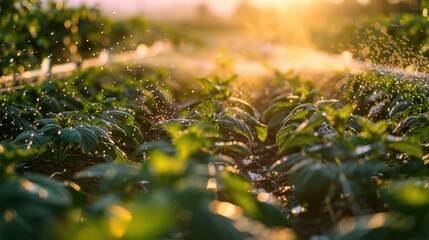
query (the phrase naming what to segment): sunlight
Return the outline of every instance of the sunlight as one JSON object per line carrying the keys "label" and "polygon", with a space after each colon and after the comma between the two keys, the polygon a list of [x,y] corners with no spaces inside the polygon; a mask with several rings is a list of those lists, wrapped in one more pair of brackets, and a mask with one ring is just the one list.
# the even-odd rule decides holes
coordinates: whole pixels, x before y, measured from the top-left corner
{"label": "sunlight", "polygon": [[[281,7],[290,5],[303,4],[308,4],[320,2],[326,2],[341,3],[345,0],[266,0],[262,1],[258,0],[251,0],[250,2],[254,5],[260,7]],[[358,0],[358,2],[367,2],[370,0]]]}

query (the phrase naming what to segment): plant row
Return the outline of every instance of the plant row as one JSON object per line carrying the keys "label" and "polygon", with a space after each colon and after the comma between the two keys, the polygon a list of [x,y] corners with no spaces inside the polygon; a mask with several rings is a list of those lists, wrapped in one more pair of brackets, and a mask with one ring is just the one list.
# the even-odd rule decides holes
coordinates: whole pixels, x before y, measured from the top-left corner
{"label": "plant row", "polygon": [[[215,76],[200,80],[197,91],[169,78],[158,69],[118,68],[80,72],[71,78],[51,81],[37,87],[30,87],[11,93],[1,95],[0,126],[1,213],[0,232],[3,239],[33,238],[76,239],[92,237],[102,239],[235,239],[257,238],[278,239],[319,235],[331,238],[357,239],[364,238],[390,239],[399,237],[426,238],[429,206],[426,158],[429,121],[427,117],[427,89],[422,87],[423,79],[404,82],[402,78],[370,73],[331,80],[337,91],[328,91],[331,87],[315,88],[312,83],[290,75],[277,73],[274,80],[268,81],[262,99],[243,100],[236,92],[235,77],[223,79]],[[263,106],[248,102],[268,102]]]}

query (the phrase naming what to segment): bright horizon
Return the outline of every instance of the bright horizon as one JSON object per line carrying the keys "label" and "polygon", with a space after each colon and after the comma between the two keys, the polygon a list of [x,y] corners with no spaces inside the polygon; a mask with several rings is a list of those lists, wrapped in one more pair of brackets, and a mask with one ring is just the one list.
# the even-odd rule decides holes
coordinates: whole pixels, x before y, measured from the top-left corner
{"label": "bright horizon", "polygon": [[[244,0],[166,0],[125,0],[121,1],[99,0],[68,0],[67,4],[71,6],[78,6],[83,3],[89,6],[99,5],[100,9],[108,13],[112,13],[120,15],[125,15],[136,14],[143,11],[148,12],[167,9],[181,5],[188,6],[194,6],[203,3],[207,4],[212,11],[217,14],[226,16],[231,14],[239,3]],[[319,1],[329,1],[340,2],[343,0],[247,0],[254,5],[262,8],[267,7],[285,7],[293,3],[309,3]]]}

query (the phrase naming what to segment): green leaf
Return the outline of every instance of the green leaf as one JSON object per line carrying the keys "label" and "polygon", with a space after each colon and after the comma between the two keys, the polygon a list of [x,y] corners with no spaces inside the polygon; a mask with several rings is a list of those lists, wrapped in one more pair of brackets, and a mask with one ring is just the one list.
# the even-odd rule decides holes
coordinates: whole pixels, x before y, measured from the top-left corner
{"label": "green leaf", "polygon": [[128,119],[134,119],[134,115],[129,112],[121,110],[115,109],[108,109],[110,110],[105,110],[101,113],[106,117],[107,117],[111,119],[117,119],[122,121],[127,122]]}
{"label": "green leaf", "polygon": [[284,119],[285,119],[290,111],[296,106],[297,102],[282,101],[280,102],[275,102],[274,104],[270,105],[268,109],[267,110],[263,112],[262,119],[265,122],[271,127],[279,127]]}
{"label": "green leaf", "polygon": [[229,108],[228,110],[230,114],[231,114],[235,117],[242,120],[251,128],[253,128],[258,138],[262,142],[266,140],[268,133],[268,127],[260,122],[254,117],[252,116],[248,113],[240,109],[236,108]]}
{"label": "green leaf", "polygon": [[46,124],[48,125],[44,125],[40,130],[41,133],[47,136],[55,136],[59,135],[59,131],[61,130],[61,126],[60,126],[56,124]]}
{"label": "green leaf", "polygon": [[235,166],[237,164],[234,158],[231,157],[224,154],[218,154],[210,156],[210,162],[217,163],[227,164],[231,166]]}
{"label": "green leaf", "polygon": [[297,134],[293,133],[293,134],[288,135],[283,139],[278,142],[279,149],[280,153],[285,153],[290,149],[294,147],[301,146],[301,147],[305,145],[310,144],[318,143],[322,140],[319,137],[315,136],[311,133],[307,133]]}
{"label": "green leaf", "polygon": [[424,124],[428,122],[428,121],[425,117],[417,116],[412,116],[408,117],[399,123],[397,127],[393,130],[393,133],[400,133],[404,134],[405,133],[412,128],[423,125]]}
{"label": "green leaf", "polygon": [[295,191],[297,199],[302,202],[306,202],[312,204],[320,204],[326,197],[336,177],[336,172],[334,168],[328,165],[325,165],[308,160],[304,160],[292,167],[292,169],[288,172],[291,176],[291,182],[295,187]]}
{"label": "green leaf", "polygon": [[417,143],[402,139],[397,139],[393,137],[391,137],[387,139],[387,146],[390,148],[402,153],[406,153],[419,159],[422,159],[423,155],[424,155],[422,147]]}
{"label": "green leaf", "polygon": [[110,119],[94,118],[95,119],[91,119],[90,125],[91,124],[99,126],[104,126],[108,128],[112,131],[116,132],[120,132],[125,135],[127,134],[125,130],[117,124],[116,125],[116,121]]}
{"label": "green leaf", "polygon": [[66,206],[71,205],[72,201],[70,193],[66,190],[62,183],[55,180],[42,175],[31,174],[26,176],[27,180],[22,180],[21,185],[30,193],[36,195],[34,196],[42,199],[42,200],[51,204],[62,206]]}
{"label": "green leaf", "polygon": [[370,108],[368,115],[371,118],[383,117],[383,114],[387,107],[387,104],[385,102],[381,102],[381,103],[375,105]]}
{"label": "green leaf", "polygon": [[429,126],[425,126],[427,127],[414,127],[407,131],[405,135],[407,137],[411,137],[409,138],[415,139],[420,143],[428,143],[429,141]]}
{"label": "green leaf", "polygon": [[373,133],[381,136],[381,135],[385,134],[389,126],[388,122],[386,121],[380,121],[376,123],[371,130],[372,133],[373,131]]}
{"label": "green leaf", "polygon": [[164,129],[167,127],[165,126],[179,124],[184,128],[185,128],[193,124],[195,124],[199,122],[199,121],[191,119],[170,119],[172,120],[168,120],[160,122],[151,126],[151,130],[157,130]]}
{"label": "green leaf", "polygon": [[276,138],[276,142],[278,146],[284,145],[283,144],[283,142],[290,137],[299,126],[298,124],[292,124],[284,126],[277,132]]}
{"label": "green leaf", "polygon": [[326,117],[321,113],[319,113],[312,116],[312,117],[301,124],[299,126],[295,131],[296,134],[304,133],[313,131],[314,128],[327,121]]}
{"label": "green leaf", "polygon": [[180,161],[172,156],[158,150],[155,150],[150,152],[148,158],[150,165],[150,167],[155,175],[159,177],[171,177],[183,174],[185,171],[187,167],[188,159],[180,159]]}
{"label": "green leaf", "polygon": [[110,138],[109,134],[105,130],[100,127],[87,124],[80,125],[68,128],[63,128],[61,131],[61,139],[67,142],[74,142],[80,146],[84,153],[88,153],[94,149],[97,144],[97,142],[102,136],[111,143],[114,143]]}
{"label": "green leaf", "polygon": [[39,119],[35,121],[35,125],[38,127],[42,127],[46,125],[52,124],[55,125],[59,125],[57,120],[54,118],[42,118],[44,119]]}
{"label": "green leaf", "polygon": [[126,163],[128,162],[128,158],[126,154],[119,147],[114,144],[107,142],[99,141],[98,144],[98,156],[105,159],[110,162],[121,163]]}
{"label": "green leaf", "polygon": [[382,196],[392,208],[400,212],[408,214],[410,213],[415,214],[421,215],[427,213],[429,210],[429,197],[426,180],[410,179],[410,180],[391,182],[382,192]]}
{"label": "green leaf", "polygon": [[245,137],[248,141],[251,146],[253,143],[253,136],[249,127],[243,121],[236,118],[228,115],[225,115],[216,121],[228,127],[233,129],[236,132]]}
{"label": "green leaf", "polygon": [[47,142],[49,142],[52,138],[53,137],[44,135],[35,131],[30,131],[26,132],[19,134],[14,141],[14,142],[23,147],[28,148],[28,147],[35,148],[39,148],[43,147]]}
{"label": "green leaf", "polygon": [[175,204],[171,204],[163,193],[159,191],[157,192],[152,192],[152,194],[139,201],[132,204],[129,211],[132,213],[132,218],[130,223],[128,224],[123,239],[164,239],[178,226],[177,219],[177,211],[175,211]]}
{"label": "green leaf", "polygon": [[408,101],[400,101],[402,102],[397,102],[391,109],[389,113],[389,117],[392,118],[397,114],[404,111],[409,108],[409,106],[412,104]]}
{"label": "green leaf", "polygon": [[9,118],[15,123],[16,127],[22,131],[30,131],[31,129],[31,123],[27,119],[23,118],[21,114],[21,110],[14,106],[10,106],[7,110],[6,112]]}
{"label": "green leaf", "polygon": [[143,141],[144,140],[143,135],[139,127],[136,126],[131,124],[120,124],[120,126],[125,132],[127,137],[131,139],[137,144],[141,144]]}
{"label": "green leaf", "polygon": [[257,204],[257,202],[253,195],[249,191],[251,187],[251,184],[243,179],[241,176],[237,175],[227,172],[221,172],[221,178],[222,182],[221,183],[225,189],[230,195],[232,199],[230,200],[234,203],[238,205],[243,209],[245,213],[254,218],[261,214]]}
{"label": "green leaf", "polygon": [[239,231],[235,228],[232,220],[217,214],[215,214],[207,210],[201,210],[196,212],[195,219],[192,223],[190,235],[190,239],[196,239],[217,240],[222,239],[235,240],[248,239],[252,236],[248,233]]}
{"label": "green leaf", "polygon": [[268,127],[265,125],[261,125],[259,126],[255,126],[255,129],[258,139],[263,142],[266,141],[266,140],[268,136]]}
{"label": "green leaf", "polygon": [[107,181],[112,184],[117,184],[122,182],[126,180],[129,181],[129,180],[138,178],[140,174],[140,167],[135,165],[123,163],[122,164],[110,163],[105,163],[103,164],[98,164],[94,166],[85,169],[75,174],[75,178],[99,177],[103,179],[103,181]]}
{"label": "green leaf", "polygon": [[315,106],[319,111],[323,111],[327,108],[329,108],[335,110],[339,110],[343,108],[344,108],[344,106],[339,100],[333,99],[331,100],[321,100],[316,102]]}
{"label": "green leaf", "polygon": [[243,155],[246,156],[248,156],[252,154],[252,152],[248,146],[241,142],[233,141],[235,142],[216,142],[213,147],[213,149],[216,153],[218,151],[227,150],[232,151]]}
{"label": "green leaf", "polygon": [[294,165],[299,162],[304,160],[307,159],[306,157],[299,153],[296,153],[291,155],[281,158],[283,159],[278,160],[273,164],[272,164],[268,170],[268,172],[276,172],[289,169]]}
{"label": "green leaf", "polygon": [[175,148],[170,144],[165,141],[150,141],[152,142],[147,142],[137,147],[136,152],[137,153],[146,153],[156,149],[168,154],[174,154],[175,152]]}
{"label": "green leaf", "polygon": [[244,111],[245,111],[253,117],[256,117],[257,110],[249,103],[241,99],[235,97],[231,97],[227,100],[238,105],[242,106]]}
{"label": "green leaf", "polygon": [[195,100],[195,99],[186,103],[180,107],[179,111],[183,116],[187,114],[203,102],[202,100]]}
{"label": "green leaf", "polygon": [[295,122],[300,122],[306,120],[310,117],[317,112],[318,112],[317,108],[313,105],[308,103],[309,104],[302,104],[293,109],[291,113],[283,120],[282,125],[288,125]]}

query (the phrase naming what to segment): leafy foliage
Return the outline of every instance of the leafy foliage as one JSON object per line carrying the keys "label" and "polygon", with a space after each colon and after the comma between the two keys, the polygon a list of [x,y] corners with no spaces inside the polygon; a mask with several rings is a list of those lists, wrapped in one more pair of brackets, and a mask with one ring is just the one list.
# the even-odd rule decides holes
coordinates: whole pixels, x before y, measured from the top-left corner
{"label": "leafy foliage", "polygon": [[[143,70],[139,67],[110,66],[105,69],[85,70],[65,79],[51,79],[39,86],[0,95],[0,239],[84,239],[90,237],[102,239],[274,239],[309,238],[314,235],[339,239],[353,239],[428,238],[428,178],[428,92],[425,80],[417,77],[405,82],[401,76],[371,72],[331,80],[337,91],[330,90],[328,96],[323,96],[325,90],[290,73],[276,72],[255,106],[236,89],[236,77],[213,76],[199,80],[197,91],[170,78],[160,69]],[[80,50],[90,47],[97,51],[108,47],[106,36],[97,31],[100,21],[106,21],[103,30],[110,28],[112,39],[136,31],[140,25],[147,26],[145,21],[134,19],[132,29],[103,18],[97,11],[85,8],[71,9],[51,2],[47,8],[56,14],[45,13],[34,1],[1,3],[2,23],[15,24],[21,32],[0,34],[6,45],[16,41],[16,47],[3,49],[2,71],[20,71],[28,59],[24,55],[7,69],[3,67],[23,39],[27,40],[28,49],[40,49],[40,56],[47,53],[43,49],[52,47],[52,41],[60,41],[72,50],[72,44],[78,44],[76,53],[52,50],[58,58],[82,57],[89,53]],[[59,24],[62,29],[52,35],[42,32]],[[414,23],[404,21],[405,30],[409,31]],[[146,35],[139,29],[138,40],[146,39]],[[182,93],[196,91],[189,98]],[[128,39],[125,45],[137,43]],[[101,38],[101,45],[93,45]]]}

